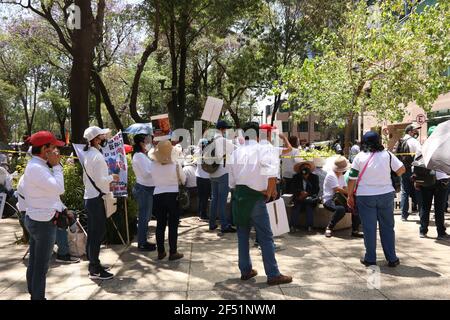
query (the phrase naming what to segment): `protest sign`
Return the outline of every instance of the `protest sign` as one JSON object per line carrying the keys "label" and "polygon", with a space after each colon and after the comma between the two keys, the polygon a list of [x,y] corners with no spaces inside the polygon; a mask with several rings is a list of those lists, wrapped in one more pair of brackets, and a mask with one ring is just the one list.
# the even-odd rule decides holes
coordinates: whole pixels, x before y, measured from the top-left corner
{"label": "protest sign", "polygon": [[171,129],[170,125],[169,116],[168,114],[163,114],[151,117],[151,123],[153,130],[154,140],[157,141],[169,140],[170,139]]}
{"label": "protest sign", "polygon": [[113,191],[115,197],[127,197],[127,189],[128,171],[122,132],[119,132],[107,142],[107,144],[102,150],[106,162],[109,170],[109,174],[115,174],[119,175],[120,179],[114,186],[112,191]]}
{"label": "protest sign", "polygon": [[289,226],[286,209],[284,200],[280,198],[278,200],[270,202],[266,204],[268,210],[271,228],[274,237],[290,232]]}
{"label": "protest sign", "polygon": [[221,113],[223,105],[223,100],[216,98],[212,97],[208,97],[202,114],[201,119],[212,123],[217,123]]}

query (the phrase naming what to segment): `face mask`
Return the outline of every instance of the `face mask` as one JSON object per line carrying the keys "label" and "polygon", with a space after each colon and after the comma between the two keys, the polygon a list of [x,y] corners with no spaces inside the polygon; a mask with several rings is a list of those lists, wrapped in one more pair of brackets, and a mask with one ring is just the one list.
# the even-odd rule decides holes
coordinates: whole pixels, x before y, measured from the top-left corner
{"label": "face mask", "polygon": [[414,133],[413,137],[416,139],[420,136],[419,135],[418,133]]}
{"label": "face mask", "polygon": [[103,141],[102,139],[99,145],[103,148],[107,146],[107,141],[105,138]]}
{"label": "face mask", "polygon": [[147,143],[149,144],[145,144],[145,147],[147,151],[150,151],[151,150],[153,146],[152,143]]}
{"label": "face mask", "polygon": [[302,171],[301,171],[303,175],[306,175],[310,173],[311,172],[309,168],[303,168]]}

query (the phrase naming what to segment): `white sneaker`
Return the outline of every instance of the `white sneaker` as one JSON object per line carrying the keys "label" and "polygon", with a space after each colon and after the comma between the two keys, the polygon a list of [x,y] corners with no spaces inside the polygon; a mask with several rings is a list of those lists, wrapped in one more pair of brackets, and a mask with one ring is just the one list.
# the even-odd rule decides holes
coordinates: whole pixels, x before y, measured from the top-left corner
{"label": "white sneaker", "polygon": [[329,238],[330,237],[332,237],[332,230],[327,228],[325,232],[325,236]]}

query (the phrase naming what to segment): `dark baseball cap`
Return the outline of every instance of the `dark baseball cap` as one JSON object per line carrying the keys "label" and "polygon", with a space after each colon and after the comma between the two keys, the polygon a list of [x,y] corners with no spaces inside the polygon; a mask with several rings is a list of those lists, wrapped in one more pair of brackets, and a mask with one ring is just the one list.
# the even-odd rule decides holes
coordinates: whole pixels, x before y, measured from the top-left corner
{"label": "dark baseball cap", "polygon": [[413,130],[416,130],[421,128],[421,126],[417,124],[413,124],[415,123],[408,125],[405,129],[405,133],[407,133]]}
{"label": "dark baseball cap", "polygon": [[233,127],[229,125],[227,121],[223,120],[219,120],[216,125],[216,129],[220,130],[221,129],[229,129]]}

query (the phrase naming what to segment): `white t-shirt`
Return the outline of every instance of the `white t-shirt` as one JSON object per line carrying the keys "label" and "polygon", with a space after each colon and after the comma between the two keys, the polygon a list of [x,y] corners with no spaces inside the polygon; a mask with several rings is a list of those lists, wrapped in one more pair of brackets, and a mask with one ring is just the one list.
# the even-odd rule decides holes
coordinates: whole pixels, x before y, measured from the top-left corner
{"label": "white t-shirt", "polygon": [[147,155],[141,152],[138,152],[134,154],[132,161],[133,169],[136,176],[136,182],[141,185],[149,187],[155,186],[151,173],[152,171],[152,165],[153,163]]}
{"label": "white t-shirt", "polygon": [[282,177],[287,178],[292,178],[295,174],[294,169],[294,165],[302,160],[298,157],[294,157],[299,155],[300,153],[299,149],[293,148],[291,152],[283,156],[291,157],[293,158],[286,158],[282,157],[281,163],[282,161],[281,169],[282,167]]}
{"label": "white t-shirt", "polygon": [[225,166],[223,158],[220,162],[220,165],[215,172],[210,174],[210,178],[217,178],[229,173],[230,169],[226,159],[230,157],[235,148],[235,147],[231,140],[225,138],[221,135],[217,134],[214,141],[215,153],[215,157],[220,158],[225,157]]}
{"label": "white t-shirt", "polygon": [[335,173],[334,171],[329,171],[325,178],[323,186],[323,191],[324,189],[323,200],[324,202],[328,201],[332,199],[334,195],[334,189],[339,187],[340,188],[344,188],[346,185],[345,180],[343,175],[342,175],[338,178]]}
{"label": "white t-shirt", "polygon": [[408,134],[407,134],[403,137],[403,141],[407,139],[407,143],[409,148],[409,152],[414,153],[420,152],[421,150],[421,145],[419,141],[416,138],[412,137]]}
{"label": "white t-shirt", "polygon": [[183,170],[181,166],[177,166],[176,163],[172,163],[163,165],[156,161],[153,161],[153,168],[152,175],[155,186],[154,195],[165,193],[177,193],[179,190],[179,186],[177,172],[178,167],[179,173],[182,184],[186,184],[186,177]]}
{"label": "white t-shirt", "polygon": [[[384,151],[380,152],[376,152],[367,167],[360,180],[356,195],[366,196],[373,195],[380,195],[396,191],[393,188],[390,174],[392,165],[392,170],[397,171],[404,165],[395,155],[391,154],[392,156],[391,167],[390,164],[390,157],[388,151]],[[370,158],[372,153],[364,152],[360,152],[353,161],[352,168],[358,171],[360,176],[363,170],[363,169]],[[350,177],[350,179],[358,179],[356,178]]]}
{"label": "white t-shirt", "polygon": [[186,176],[186,187],[188,188],[192,188],[197,187],[196,178],[196,166],[194,165],[188,165],[183,167],[183,170]]}

